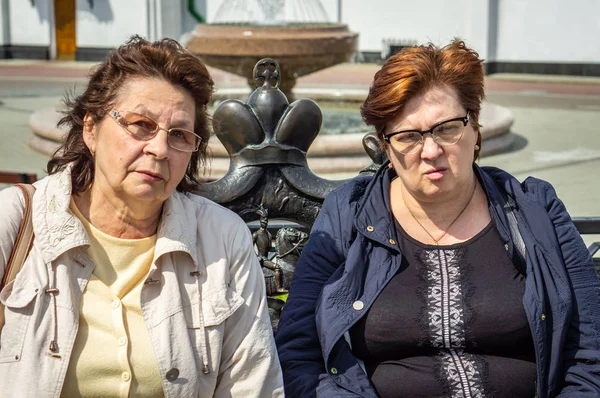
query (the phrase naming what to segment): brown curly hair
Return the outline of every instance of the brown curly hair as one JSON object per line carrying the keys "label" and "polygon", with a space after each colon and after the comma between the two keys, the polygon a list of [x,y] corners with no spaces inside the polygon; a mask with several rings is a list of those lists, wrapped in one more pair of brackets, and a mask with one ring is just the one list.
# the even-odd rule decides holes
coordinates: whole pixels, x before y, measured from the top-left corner
{"label": "brown curly hair", "polygon": [[[471,123],[478,133],[477,144],[481,148],[481,137],[479,119],[482,101],[484,97],[484,74],[483,61],[475,51],[467,47],[463,40],[454,39],[451,43],[441,48],[431,43],[424,45],[406,48],[389,58],[375,76],[366,99],[361,107],[361,114],[364,121],[367,125],[375,127],[382,150],[387,149],[383,136],[386,124],[399,114],[410,99],[423,93],[434,86],[449,86],[456,90],[462,106],[469,111]],[[479,150],[475,150],[475,160],[479,155]]]}
{"label": "brown curly hair", "polygon": [[92,71],[85,91],[77,96],[68,93],[63,101],[66,106],[58,125],[67,127],[68,131],[61,145],[47,164],[48,173],[53,174],[65,169],[69,164],[73,164],[72,175],[72,190],[73,194],[85,191],[94,181],[94,167],[93,158],[83,139],[83,121],[86,113],[96,122],[100,121],[112,107],[119,91],[125,81],[134,77],[149,78],[159,78],[185,89],[195,101],[196,118],[194,125],[194,132],[203,139],[197,152],[193,152],[184,177],[177,187],[177,191],[190,191],[200,182],[198,176],[200,168],[206,163],[208,141],[210,134],[207,106],[213,92],[213,81],[203,63],[174,40],[164,39],[154,42],[150,42],[135,34],[124,44],[110,53],[106,59]]}

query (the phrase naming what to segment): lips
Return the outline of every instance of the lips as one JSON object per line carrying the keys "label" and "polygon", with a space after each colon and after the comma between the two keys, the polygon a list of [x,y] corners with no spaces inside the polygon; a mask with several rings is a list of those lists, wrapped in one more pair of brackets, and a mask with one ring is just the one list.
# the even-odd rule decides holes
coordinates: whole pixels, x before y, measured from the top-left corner
{"label": "lips", "polygon": [[442,179],[447,169],[442,167],[437,167],[439,168],[434,168],[427,170],[424,174],[431,180],[437,180]]}
{"label": "lips", "polygon": [[137,173],[141,174],[146,177],[152,180],[156,180],[156,181],[165,179],[160,174],[149,171],[143,170],[138,170]]}
{"label": "lips", "polygon": [[430,169],[425,172],[426,175],[435,173],[439,173],[442,172],[442,173],[446,171],[446,168],[442,167],[437,167],[439,168],[434,168]]}

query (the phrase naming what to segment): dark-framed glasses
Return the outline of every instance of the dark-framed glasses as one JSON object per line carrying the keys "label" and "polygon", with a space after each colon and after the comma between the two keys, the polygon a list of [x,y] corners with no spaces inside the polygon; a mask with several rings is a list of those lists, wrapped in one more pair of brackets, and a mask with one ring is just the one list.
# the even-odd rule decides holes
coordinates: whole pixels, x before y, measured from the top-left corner
{"label": "dark-framed glasses", "polygon": [[165,129],[159,126],[157,122],[146,116],[131,112],[126,111],[112,110],[110,115],[121,127],[134,137],[143,141],[148,141],[155,137],[161,129],[167,132],[167,142],[170,147],[177,150],[185,152],[193,152],[197,151],[202,140],[200,136],[189,130],[178,128]]}
{"label": "dark-framed glasses", "polygon": [[450,146],[456,144],[462,137],[469,120],[469,113],[467,110],[467,114],[463,117],[455,118],[438,123],[429,129],[424,131],[416,130],[405,130],[394,132],[384,136],[384,140],[390,144],[393,148],[403,154],[410,154],[418,152],[421,148],[426,133],[430,133],[435,142],[441,146]]}

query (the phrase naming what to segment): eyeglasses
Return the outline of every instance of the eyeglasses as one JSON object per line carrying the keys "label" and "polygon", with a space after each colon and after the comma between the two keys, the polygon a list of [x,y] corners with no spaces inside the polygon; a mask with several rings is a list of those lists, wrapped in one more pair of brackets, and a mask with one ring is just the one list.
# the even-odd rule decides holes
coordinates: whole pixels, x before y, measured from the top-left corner
{"label": "eyeglasses", "polygon": [[144,141],[148,141],[155,137],[161,129],[167,132],[167,142],[170,147],[177,150],[185,152],[193,152],[197,151],[200,145],[202,138],[191,131],[179,128],[165,129],[159,126],[157,122],[146,116],[132,112],[113,110],[110,114],[113,119],[123,128],[134,137]]}
{"label": "eyeglasses", "polygon": [[455,144],[462,138],[465,128],[469,121],[469,114],[468,110],[466,116],[452,119],[441,122],[435,125],[428,130],[424,131],[416,130],[405,130],[394,132],[384,136],[384,140],[390,144],[393,148],[403,154],[411,154],[419,151],[423,143],[425,134],[430,133],[435,142],[441,146],[450,146]]}

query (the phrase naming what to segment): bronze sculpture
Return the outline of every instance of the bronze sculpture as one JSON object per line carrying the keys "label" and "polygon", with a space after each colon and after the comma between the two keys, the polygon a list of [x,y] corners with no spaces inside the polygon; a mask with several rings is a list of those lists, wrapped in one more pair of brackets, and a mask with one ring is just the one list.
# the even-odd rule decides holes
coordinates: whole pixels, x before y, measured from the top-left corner
{"label": "bronze sculpture", "polygon": [[268,222],[267,211],[261,207],[257,212],[260,216],[260,228],[252,233],[253,244],[256,246],[258,259],[263,271],[265,279],[267,296],[271,296],[277,293],[284,293],[288,291],[288,289],[284,289],[282,283],[282,275],[280,266],[269,258],[269,254],[272,248],[272,236],[268,230]]}
{"label": "bronze sculpture", "polygon": [[[230,155],[230,167],[225,176],[218,180],[200,185],[195,192],[223,205],[237,213],[247,222],[260,220],[260,225],[252,236],[265,277],[270,310],[274,313],[272,320],[275,329],[278,311],[283,307],[283,301],[273,296],[288,292],[293,275],[295,264],[308,237],[307,233],[285,225],[276,232],[275,255],[270,255],[273,251],[272,235],[268,227],[269,219],[293,220],[310,229],[327,194],[348,180],[329,180],[313,174],[307,164],[306,153],[321,128],[322,114],[318,105],[310,99],[299,99],[290,104],[284,94],[279,90],[280,72],[277,62],[269,58],[259,60],[254,69],[253,76],[256,88],[245,103],[238,100],[227,100],[221,103],[213,115],[213,127],[217,136]],[[374,132],[364,136],[363,145],[373,164],[360,172],[373,173],[385,159],[385,155],[378,146]]]}

